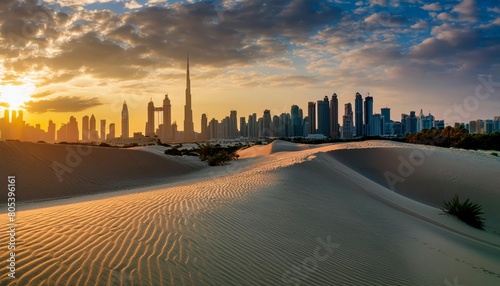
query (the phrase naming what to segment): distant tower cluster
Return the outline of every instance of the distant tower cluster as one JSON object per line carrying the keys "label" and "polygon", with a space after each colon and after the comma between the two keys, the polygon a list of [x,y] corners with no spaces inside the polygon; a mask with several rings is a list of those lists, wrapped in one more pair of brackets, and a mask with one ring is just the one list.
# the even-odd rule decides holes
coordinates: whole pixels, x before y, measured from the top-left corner
{"label": "distant tower cluster", "polygon": [[[148,120],[146,123],[145,135],[151,137],[157,136],[164,142],[168,141],[172,141],[174,139],[173,134],[175,134],[172,128],[171,119],[171,104],[167,94],[166,94],[161,107],[155,107],[152,99],[148,104],[147,110],[148,114]],[[155,112],[157,115],[158,128],[156,128]]]}

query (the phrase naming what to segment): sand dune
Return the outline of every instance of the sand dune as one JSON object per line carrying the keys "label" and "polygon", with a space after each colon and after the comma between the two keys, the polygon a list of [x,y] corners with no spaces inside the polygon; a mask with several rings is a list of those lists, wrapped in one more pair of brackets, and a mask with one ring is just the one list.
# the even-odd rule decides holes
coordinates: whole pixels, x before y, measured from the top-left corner
{"label": "sand dune", "polygon": [[[227,166],[201,169],[187,175],[185,179],[151,189],[138,189],[129,194],[117,193],[106,198],[89,200],[84,196],[71,203],[48,206],[42,203],[33,203],[18,212],[18,263],[16,280],[11,280],[4,275],[0,277],[0,285],[457,285],[498,285],[500,278],[500,236],[492,232],[500,217],[487,211],[488,231],[475,230],[451,217],[442,215],[433,203],[452,190],[443,188],[450,181],[454,190],[477,199],[484,198],[492,206],[500,204],[498,189],[488,189],[497,185],[498,177],[492,177],[500,168],[500,161],[480,154],[442,149],[437,149],[418,167],[440,175],[421,182],[422,188],[411,189],[416,179],[408,176],[406,181],[396,184],[396,193],[385,185],[380,173],[397,169],[400,155],[404,157],[416,150],[425,151],[427,147],[385,142],[368,142],[330,145],[313,148],[305,145],[293,147],[290,143],[276,142],[268,146],[256,146],[243,151],[248,156]],[[472,167],[484,166],[489,166],[477,171],[484,182],[472,193],[462,171]],[[416,169],[413,175],[425,179],[425,174]],[[0,260],[5,261],[8,254],[1,251]],[[2,214],[0,222],[5,225],[6,216]],[[490,167],[493,174],[482,175]],[[428,190],[433,185],[442,186]]]}
{"label": "sand dune", "polygon": [[160,154],[156,155],[152,153],[133,150],[70,145],[39,144],[26,142],[0,142],[0,152],[1,156],[0,173],[5,176],[14,174],[18,176],[18,188],[25,191],[19,193],[18,201],[41,200],[72,196],[155,184],[166,182],[169,178],[185,174],[203,167],[197,160],[181,161],[177,158]]}

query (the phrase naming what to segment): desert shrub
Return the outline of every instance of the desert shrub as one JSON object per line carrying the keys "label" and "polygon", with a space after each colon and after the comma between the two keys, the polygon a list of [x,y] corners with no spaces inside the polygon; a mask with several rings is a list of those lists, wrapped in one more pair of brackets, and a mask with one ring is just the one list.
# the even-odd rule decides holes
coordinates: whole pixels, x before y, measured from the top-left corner
{"label": "desert shrub", "polygon": [[238,149],[238,146],[232,147],[226,147],[226,148],[215,145],[216,146],[210,145],[205,145],[199,149],[199,156],[202,161],[207,161],[210,166],[217,166],[226,165],[229,161],[233,160],[238,159],[239,155],[235,154]]}
{"label": "desert shrub", "polygon": [[498,153],[494,152],[491,152],[493,153],[489,153],[492,155],[498,157]]}
{"label": "desert shrub", "polygon": [[442,210],[446,213],[455,217],[471,226],[479,229],[484,230],[484,219],[482,216],[482,207],[478,202],[473,202],[468,199],[461,203],[457,194],[449,201],[443,203]]}

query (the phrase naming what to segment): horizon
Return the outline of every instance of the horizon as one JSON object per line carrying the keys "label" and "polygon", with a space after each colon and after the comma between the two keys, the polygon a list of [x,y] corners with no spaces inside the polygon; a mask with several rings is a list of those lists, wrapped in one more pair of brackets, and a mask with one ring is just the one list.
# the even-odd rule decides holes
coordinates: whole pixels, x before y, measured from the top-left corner
{"label": "horizon", "polygon": [[[298,105],[307,115],[307,103],[337,93],[339,100],[339,116],[343,115],[344,103],[353,103],[356,92],[374,97],[374,114],[384,107],[391,107],[391,119],[398,122],[401,114],[423,110],[450,125],[446,118],[461,118],[461,122],[496,117],[500,109],[499,86],[499,55],[495,52],[500,44],[500,9],[490,2],[469,0],[427,3],[420,1],[360,1],[353,3],[318,1],[285,1],[268,4],[252,1],[206,1],[189,3],[185,1],[135,1],[131,2],[92,0],[81,6],[70,0],[60,1],[39,1],[42,6],[11,1],[1,5],[4,44],[2,48],[9,53],[3,57],[0,73],[3,79],[0,88],[0,109],[18,105],[24,109],[25,121],[33,126],[38,123],[45,131],[50,118],[60,127],[73,114],[81,126],[81,117],[94,114],[97,119],[116,124],[117,136],[121,126],[120,116],[122,103],[126,99],[129,110],[131,132],[145,132],[144,124],[147,120],[147,105],[150,99],[159,107],[165,94],[169,95],[172,106],[172,122],[177,121],[179,131],[183,129],[185,94],[185,57],[189,50],[194,131],[200,132],[201,115],[220,120],[236,109],[240,118],[255,113],[260,117],[266,108],[273,114],[290,113],[291,105]],[[463,113],[450,109],[457,105],[464,105],[471,96],[478,100],[474,110]],[[491,93],[487,98],[478,96],[478,85]],[[259,16],[262,21],[253,24],[244,22]]]}

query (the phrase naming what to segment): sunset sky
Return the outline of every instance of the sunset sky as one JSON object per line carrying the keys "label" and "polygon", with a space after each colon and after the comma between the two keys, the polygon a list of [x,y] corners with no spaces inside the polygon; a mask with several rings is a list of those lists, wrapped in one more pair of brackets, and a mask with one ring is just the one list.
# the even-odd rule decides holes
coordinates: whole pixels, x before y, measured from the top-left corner
{"label": "sunset sky", "polygon": [[131,132],[144,132],[147,104],[151,97],[156,105],[161,105],[164,94],[168,93],[172,104],[172,117],[182,130],[184,114],[186,54],[190,54],[194,128],[199,131],[201,114],[205,113],[211,118],[222,119],[233,109],[238,110],[238,117],[256,113],[261,117],[264,109],[270,109],[272,115],[290,111],[291,104],[298,104],[307,115],[307,102],[319,100],[326,95],[338,94],[341,116],[345,102],[354,102],[355,93],[360,92],[364,96],[369,92],[374,98],[375,112],[386,106],[391,108],[393,120],[400,120],[400,115],[411,110],[430,112],[441,120],[451,107],[463,105],[471,96],[475,99],[480,75],[491,75],[490,97],[478,99],[479,106],[467,114],[453,112],[453,118],[460,118],[463,122],[500,115],[500,6],[498,1],[450,0],[436,2],[415,0],[315,1],[300,0],[284,1],[236,0],[211,1],[107,0],[68,0],[22,1],[2,0],[0,7],[0,109],[19,106],[25,110],[25,120],[31,124],[40,123],[45,129],[49,119],[55,120],[58,129],[73,114],[81,124],[81,116],[94,114],[98,120],[106,119],[108,124],[115,121],[119,137],[121,104],[126,100],[129,107]]}

